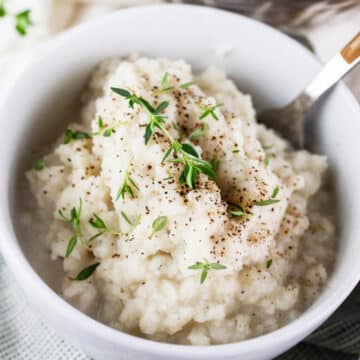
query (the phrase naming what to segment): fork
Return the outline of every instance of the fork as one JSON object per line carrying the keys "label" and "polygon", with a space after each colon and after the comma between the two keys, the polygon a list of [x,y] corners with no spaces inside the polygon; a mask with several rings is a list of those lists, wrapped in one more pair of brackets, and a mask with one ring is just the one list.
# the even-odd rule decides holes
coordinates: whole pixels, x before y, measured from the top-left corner
{"label": "fork", "polygon": [[259,114],[257,120],[268,127],[273,129],[278,132],[281,136],[288,140],[294,148],[299,149],[304,147],[304,142],[305,116],[318,99],[360,62],[360,31],[352,40],[326,64],[320,72],[298,96],[285,107],[265,110]]}

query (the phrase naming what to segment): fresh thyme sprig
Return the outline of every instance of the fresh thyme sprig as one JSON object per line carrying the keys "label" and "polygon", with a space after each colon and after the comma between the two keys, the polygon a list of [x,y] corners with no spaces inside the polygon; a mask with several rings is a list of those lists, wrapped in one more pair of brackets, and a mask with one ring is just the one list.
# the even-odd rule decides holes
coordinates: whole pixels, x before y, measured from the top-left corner
{"label": "fresh thyme sprig", "polygon": [[26,10],[21,12],[20,12],[15,15],[15,27],[18,33],[22,36],[26,36],[28,31],[29,26],[33,25],[32,24],[32,22],[30,18],[31,11],[30,10]]}
{"label": "fresh thyme sprig", "polygon": [[268,151],[272,149],[273,145],[269,146],[263,146],[263,149],[266,155],[266,156],[264,160],[264,164],[266,168],[270,163],[270,159],[272,158],[276,158],[276,154],[273,152],[269,153]]}
{"label": "fresh thyme sprig", "polygon": [[120,213],[121,215],[124,219],[130,226],[128,230],[127,231],[122,233],[124,235],[129,235],[140,223],[141,219],[141,215],[138,215],[135,221],[130,220],[129,215],[128,217],[126,213],[122,211]]}
{"label": "fresh thyme sprig", "polygon": [[188,82],[184,83],[179,86],[180,89],[186,89],[195,84],[195,82],[193,81]]}
{"label": "fresh thyme sprig", "polygon": [[253,215],[251,213],[246,211],[243,207],[237,204],[233,203],[229,203],[228,211],[231,215],[233,217],[244,217],[249,215]]}
{"label": "fresh thyme sprig", "polygon": [[101,263],[97,262],[86,267],[79,272],[75,278],[70,278],[70,280],[77,281],[82,281],[87,279],[93,274],[96,269],[100,264]]}
{"label": "fresh thyme sprig", "polygon": [[222,270],[226,269],[226,266],[223,265],[215,262],[216,263],[208,263],[207,261],[203,262],[198,262],[198,261],[193,265],[189,266],[188,269],[195,270],[201,270],[200,283],[203,284],[207,277],[209,269],[210,270]]}
{"label": "fresh thyme sprig", "polygon": [[[161,82],[160,89],[155,92],[163,93],[175,90],[177,88],[174,86],[170,86],[169,81],[169,76],[168,72],[165,72],[162,78]],[[186,89],[195,84],[195,82],[191,81],[192,82],[187,82],[180,85],[179,86],[180,89]]]}
{"label": "fresh thyme sprig", "polygon": [[169,86],[169,78],[168,80],[169,75],[168,72],[165,72],[162,78],[161,83],[160,92],[164,92],[169,91],[174,89],[174,86]]}
{"label": "fresh thyme sprig", "polygon": [[82,208],[82,200],[80,197],[80,201],[78,209],[77,210],[75,206],[71,209],[70,213],[70,217],[66,217],[60,209],[58,212],[59,214],[65,221],[70,222],[75,234],[71,237],[68,243],[65,255],[66,258],[70,256],[76,245],[78,241],[83,242],[81,237],[80,220]]}
{"label": "fresh thyme sprig", "polygon": [[209,116],[209,115],[214,119],[217,121],[218,119],[218,117],[216,113],[215,114],[215,110],[219,108],[225,104],[220,103],[222,104],[217,104],[213,106],[204,107],[203,112],[200,116],[200,120],[202,120]]}
{"label": "fresh thyme sprig", "polygon": [[4,0],[0,0],[0,17],[5,17],[7,14],[7,12],[4,4]]}
{"label": "fresh thyme sprig", "polygon": [[89,239],[88,243],[92,241],[96,238],[104,234],[105,233],[109,233],[113,235],[119,236],[123,234],[122,233],[113,229],[108,227],[102,218],[101,218],[96,214],[94,212],[93,218],[92,218],[88,221],[91,226],[96,229],[101,230],[101,231],[96,234]]}
{"label": "fresh thyme sprig", "polygon": [[111,127],[106,127],[101,116],[98,116],[98,131],[96,132],[90,133],[83,131],[73,130],[69,128],[66,129],[64,133],[64,144],[68,144],[73,140],[77,140],[90,139],[94,137],[94,136],[101,135],[105,137],[110,137],[114,132],[115,134],[116,129],[122,125],[127,124],[127,121],[120,121],[113,126]]}
{"label": "fresh thyme sprig", "polygon": [[277,186],[273,191],[273,192],[270,199],[259,201],[254,204],[257,206],[265,206],[274,204],[279,202],[280,200],[276,198],[280,190],[279,186]]}
{"label": "fresh thyme sprig", "polygon": [[122,125],[127,124],[127,122],[125,121],[121,121],[117,123],[111,127],[106,127],[101,116],[98,116],[98,132],[91,134],[93,135],[97,135],[101,134],[105,137],[110,137],[116,130],[118,128]]}
{"label": "fresh thyme sprig", "polygon": [[[15,27],[15,28],[17,32],[20,36],[26,36],[28,31],[28,29],[32,24],[32,22],[30,18],[31,12],[31,10],[25,10],[20,12],[19,12],[14,15]],[[4,17],[8,15],[9,15],[4,3],[4,0],[0,0],[0,18]]]}
{"label": "fresh thyme sprig", "polygon": [[143,105],[142,102],[143,99],[131,94],[128,90],[120,88],[111,87],[111,90],[115,93],[125,98],[129,101],[129,107],[133,109],[135,104]]}
{"label": "fresh thyme sprig", "polygon": [[88,243],[92,242],[95,239],[106,233],[109,233],[116,236],[128,235],[139,225],[141,218],[139,215],[135,222],[131,221],[127,215],[122,211],[121,210],[121,215],[129,225],[131,225],[129,229],[125,232],[121,231],[117,231],[107,226],[105,222],[101,217],[94,213],[93,217],[89,220],[89,224],[94,228],[100,230],[100,231],[91,237],[87,242]]}
{"label": "fresh thyme sprig", "polygon": [[64,134],[65,136],[64,140],[64,144],[68,144],[72,141],[70,140],[76,140],[89,139],[93,136],[92,135],[86,132],[80,131],[74,131],[68,128],[69,129],[66,129]]}
{"label": "fresh thyme sprig", "polygon": [[152,226],[152,231],[149,237],[149,239],[151,239],[155,233],[161,231],[166,225],[168,220],[167,216],[159,216],[153,221]]}
{"label": "fresh thyme sprig", "polygon": [[133,225],[133,223],[126,214],[125,212],[121,211],[120,213],[123,218],[129,225]]}
{"label": "fresh thyme sprig", "polygon": [[139,189],[135,182],[131,177],[129,174],[128,170],[126,170],[123,181],[118,190],[117,196],[116,199],[117,201],[120,197],[123,199],[125,199],[125,194],[128,193],[131,199],[135,197],[135,189],[139,191]]}
{"label": "fresh thyme sprig", "polygon": [[211,179],[216,179],[216,173],[210,163],[201,159],[193,146],[187,143],[181,143],[174,139],[173,137],[164,126],[165,120],[165,116],[161,114],[169,105],[169,101],[163,101],[155,108],[149,104],[146,100],[130,93],[128,90],[119,88],[111,88],[115,93],[123,97],[129,101],[129,107],[133,108],[135,103],[139,105],[149,114],[149,122],[146,127],[144,137],[146,145],[156,129],[160,130],[169,140],[171,144],[170,148],[165,153],[161,162],[165,162],[172,153],[175,158],[168,160],[177,163],[182,163],[184,167],[179,179],[181,183],[185,183],[192,189],[193,189],[200,173],[206,174]]}

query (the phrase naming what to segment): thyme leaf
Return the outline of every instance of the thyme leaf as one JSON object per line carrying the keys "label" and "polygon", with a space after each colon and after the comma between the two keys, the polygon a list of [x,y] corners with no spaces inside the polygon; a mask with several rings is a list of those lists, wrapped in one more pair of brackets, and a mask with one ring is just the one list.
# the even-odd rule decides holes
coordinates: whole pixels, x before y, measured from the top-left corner
{"label": "thyme leaf", "polygon": [[70,278],[71,280],[78,281],[82,281],[87,279],[93,274],[96,269],[100,264],[101,263],[97,262],[86,267],[78,273],[76,277],[74,278]]}
{"label": "thyme leaf", "polygon": [[7,12],[4,4],[4,0],[0,0],[0,17],[5,17],[7,14]]}
{"label": "thyme leaf", "polygon": [[70,217],[66,217],[60,209],[58,212],[60,216],[61,216],[63,220],[70,223],[74,231],[74,235],[72,236],[68,242],[68,243],[65,255],[66,258],[70,256],[74,249],[78,241],[82,241],[81,235],[80,222],[82,207],[82,200],[80,197],[80,201],[78,209],[75,208],[77,207],[73,207],[70,211]]}
{"label": "thyme leaf", "polygon": [[126,214],[125,212],[121,211],[121,213],[120,211],[121,215],[124,219],[129,225],[133,225],[133,223]]}
{"label": "thyme leaf", "polygon": [[209,270],[222,270],[226,269],[226,266],[216,262],[214,263],[208,263],[207,261],[203,262],[199,262],[197,261],[196,263],[188,267],[188,269],[195,270],[201,270],[200,280],[200,284],[203,284],[205,281],[207,277]]}
{"label": "thyme leaf", "polygon": [[155,233],[161,231],[166,225],[168,221],[168,220],[167,216],[159,216],[153,221],[152,226],[152,231],[149,237],[151,239]]}
{"label": "thyme leaf", "polygon": [[221,103],[222,104],[217,104],[213,106],[204,107],[203,112],[200,116],[200,120],[202,120],[209,116],[210,116],[217,121],[218,119],[218,117],[216,113],[215,112],[216,108],[217,109],[224,105]]}
{"label": "thyme leaf", "polygon": [[46,166],[45,161],[42,159],[38,159],[33,163],[33,167],[36,171],[40,171],[43,170]]}
{"label": "thyme leaf", "polygon": [[251,215],[252,214],[243,209],[243,207],[237,204],[233,203],[229,203],[228,211],[232,216],[233,217],[243,217],[249,215]]}
{"label": "thyme leaf", "polygon": [[15,15],[15,28],[19,35],[23,36],[27,35],[28,29],[28,27],[32,25],[32,22],[30,18],[31,11],[30,10],[27,10],[20,12]]}
{"label": "thyme leaf", "polygon": [[123,182],[120,186],[117,195],[116,199],[117,201],[120,197],[123,199],[125,199],[125,195],[126,193],[129,194],[130,198],[134,198],[135,197],[135,193],[134,189],[138,190],[139,192],[139,189],[135,182],[130,176],[128,170],[126,170],[124,177]]}
{"label": "thyme leaf", "polygon": [[71,142],[71,140],[80,140],[87,139],[91,138],[91,135],[86,132],[80,131],[74,131],[70,129],[66,129],[65,132],[64,144],[67,144]]}
{"label": "thyme leaf", "polygon": [[179,86],[181,90],[182,89],[186,89],[195,84],[195,82],[193,81],[189,82],[187,82],[182,84]]}
{"label": "thyme leaf", "polygon": [[280,190],[279,186],[277,186],[273,191],[270,199],[259,201],[254,204],[257,206],[266,206],[275,204],[279,202],[280,202],[280,200],[276,198]]}
{"label": "thyme leaf", "polygon": [[101,235],[105,233],[110,233],[114,235],[122,235],[122,233],[113,229],[108,227],[105,222],[101,217],[94,213],[92,218],[88,221],[89,223],[93,228],[103,230],[99,233],[90,238],[92,240],[96,238],[101,233]]}

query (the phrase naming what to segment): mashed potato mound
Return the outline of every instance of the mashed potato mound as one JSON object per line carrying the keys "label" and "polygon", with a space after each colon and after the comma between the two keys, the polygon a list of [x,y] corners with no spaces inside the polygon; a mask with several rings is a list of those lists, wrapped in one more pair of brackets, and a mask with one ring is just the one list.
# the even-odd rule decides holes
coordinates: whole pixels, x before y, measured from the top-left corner
{"label": "mashed potato mound", "polygon": [[[229,343],[256,336],[278,328],[299,316],[317,296],[326,282],[333,262],[335,246],[333,221],[325,209],[330,208],[331,194],[321,184],[327,165],[325,157],[291,149],[287,143],[272,131],[256,123],[251,97],[240,92],[222,72],[211,67],[195,78],[187,62],[134,57],[104,61],[95,72],[84,95],[81,121],[69,125],[70,130],[87,132],[90,137],[72,139],[65,145],[63,135],[44,158],[46,166],[41,170],[30,170],[27,174],[40,213],[48,215],[48,231],[42,235],[50,248],[52,259],[62,259],[65,273],[62,296],[79,309],[122,331],[160,341],[198,345]],[[165,128],[173,137],[192,144],[204,160],[211,162],[218,172],[215,182],[201,173],[194,190],[177,181],[183,164],[161,160],[170,144],[167,137],[157,130],[148,143],[144,144],[144,131],[150,117],[142,106],[129,107],[128,100],[112,91],[111,87],[123,88],[145,99],[155,107],[162,101],[167,101]],[[60,215],[70,217],[72,207],[78,209],[82,201],[79,227],[81,238],[69,256],[65,257],[69,241],[74,234],[74,227]],[[210,269],[204,282],[200,283],[201,269],[188,269],[197,262],[222,264],[225,269]],[[87,242],[100,231],[89,223],[96,213],[110,230]],[[91,275],[82,281],[72,280],[83,268],[95,263],[100,263]],[[130,178],[133,195],[117,196],[119,187]],[[151,236],[153,222],[160,216],[166,216],[167,223]],[[246,214],[240,216],[232,216],[230,203],[240,206]],[[190,141],[189,136],[195,129],[201,129],[202,135]],[[200,119],[205,110],[220,104],[212,114]],[[161,92],[165,73],[167,89]],[[110,136],[102,135],[107,128]]]}

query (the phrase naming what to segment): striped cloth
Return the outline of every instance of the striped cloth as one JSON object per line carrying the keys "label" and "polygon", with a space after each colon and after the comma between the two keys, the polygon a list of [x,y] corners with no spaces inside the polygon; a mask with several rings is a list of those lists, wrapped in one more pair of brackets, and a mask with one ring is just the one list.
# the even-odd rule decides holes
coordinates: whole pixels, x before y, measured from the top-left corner
{"label": "striped cloth", "polygon": [[[33,312],[0,255],[0,360],[91,360],[85,353],[64,341]],[[342,306],[327,322],[304,341],[279,357],[278,360],[354,360],[359,359],[360,347],[360,285]]]}

